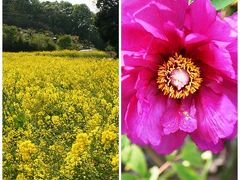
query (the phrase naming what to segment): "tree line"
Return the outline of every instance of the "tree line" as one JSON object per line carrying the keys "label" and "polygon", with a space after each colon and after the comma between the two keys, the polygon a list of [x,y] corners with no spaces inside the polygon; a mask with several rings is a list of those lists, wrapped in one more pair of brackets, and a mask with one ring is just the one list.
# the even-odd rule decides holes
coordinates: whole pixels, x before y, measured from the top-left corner
{"label": "tree line", "polygon": [[[72,5],[71,3],[62,1],[60,2],[41,2],[38,0],[3,0],[3,23],[9,27],[3,29],[3,36],[5,32],[5,41],[10,28],[14,29],[12,26],[23,29],[29,29],[41,32],[42,36],[47,32],[52,32],[52,36],[54,44],[54,38],[58,38],[61,35],[67,34],[73,37],[78,36],[79,43],[84,47],[94,47],[102,50],[109,47],[118,52],[118,0],[100,0],[96,1],[99,12],[95,14],[84,4],[76,5]],[[19,36],[18,39],[24,40],[24,37]],[[15,28],[11,33],[17,32]],[[70,39],[65,37],[68,41]],[[32,38],[28,38],[28,40]]]}

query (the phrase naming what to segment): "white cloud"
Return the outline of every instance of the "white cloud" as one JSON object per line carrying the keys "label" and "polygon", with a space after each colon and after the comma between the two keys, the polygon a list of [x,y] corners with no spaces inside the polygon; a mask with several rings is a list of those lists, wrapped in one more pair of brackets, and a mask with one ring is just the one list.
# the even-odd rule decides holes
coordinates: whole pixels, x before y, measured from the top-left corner
{"label": "white cloud", "polygon": [[[72,4],[85,4],[89,7],[91,11],[95,13],[97,12],[96,1],[97,0],[64,0],[65,1],[70,2]],[[53,2],[57,1],[59,2],[63,0],[41,0],[40,1],[40,2],[47,1]]]}

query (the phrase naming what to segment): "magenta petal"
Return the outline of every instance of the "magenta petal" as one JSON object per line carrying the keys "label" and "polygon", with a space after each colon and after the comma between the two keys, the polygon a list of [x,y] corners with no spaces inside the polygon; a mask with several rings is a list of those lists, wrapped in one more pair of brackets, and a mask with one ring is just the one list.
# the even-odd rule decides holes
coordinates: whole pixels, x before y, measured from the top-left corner
{"label": "magenta petal", "polygon": [[237,77],[237,75],[234,67],[234,63],[231,58],[231,55],[228,50],[219,44],[213,43],[209,43],[209,44],[199,47],[195,52],[195,58],[198,59],[199,59],[204,63],[208,65],[222,73],[232,79],[236,79]]}
{"label": "magenta petal", "polygon": [[[207,80],[208,76],[205,81],[205,86],[211,88],[212,91],[217,94],[222,94],[228,97],[232,104],[236,107],[237,107],[237,83],[236,81],[232,81],[221,77],[222,76],[218,76],[219,80],[218,81],[213,79],[209,80]],[[213,77],[213,74],[212,75]],[[217,79],[217,76],[216,77]]]}
{"label": "magenta petal", "polygon": [[168,105],[166,107],[167,110],[165,111],[163,117],[162,115],[162,119],[163,123],[162,122],[163,127],[163,131],[165,135],[167,135],[175,132],[179,130],[179,129],[185,132],[189,132],[188,133],[195,131],[197,127],[196,113],[196,109],[194,99],[191,97],[187,97],[186,99],[182,100],[182,104],[181,105],[179,104],[174,100],[169,99],[168,101]]}
{"label": "magenta petal", "polygon": [[[132,71],[130,75],[123,77],[122,78],[122,82],[121,89],[123,93],[122,92],[121,101],[121,115],[125,120],[125,116],[127,109],[128,104],[130,100],[134,95],[136,91],[134,88],[137,77],[137,73],[136,71]],[[125,123],[122,123],[122,131],[125,132]]]}
{"label": "magenta petal", "polygon": [[195,33],[205,34],[207,31],[209,27],[215,20],[217,14],[216,10],[211,4],[210,0],[194,0],[191,4],[187,12],[186,17],[185,26],[189,28],[188,29]]}
{"label": "magenta petal", "polygon": [[157,70],[159,66],[154,62],[149,60],[149,61],[142,59],[142,57],[137,57],[131,56],[127,54],[126,54],[123,56],[122,65],[126,66],[135,67],[135,68],[139,67],[143,67],[153,71],[157,71]]}
{"label": "magenta petal", "polygon": [[[131,23],[133,24],[122,24],[122,50],[126,50],[136,52],[140,52],[146,50],[148,46],[149,42],[152,38],[152,35],[146,31],[139,25],[135,23]],[[134,37],[133,35],[134,33]]]}
{"label": "magenta petal", "polygon": [[[180,147],[183,143],[186,135],[190,134],[193,140],[201,150],[210,150],[216,153],[220,152],[224,147],[224,141],[235,138],[237,131],[237,26],[237,14],[221,19],[216,10],[211,4],[211,0],[194,0],[189,5],[187,0],[123,0],[122,11],[122,112],[122,128],[124,133],[135,143],[142,145],[148,145],[154,148],[159,154],[167,154]],[[183,99],[173,99],[164,94],[158,88],[157,80],[159,66],[165,66],[162,64],[176,53],[188,58],[191,58],[195,65],[200,68],[200,75],[203,80],[198,90],[192,94]],[[171,84],[171,79],[167,82]]]}
{"label": "magenta petal", "polygon": [[197,44],[198,46],[207,42],[208,38],[209,37],[196,33],[190,33],[192,34],[188,34],[185,38],[185,44],[188,45]]}
{"label": "magenta petal", "polygon": [[168,154],[181,147],[184,142],[184,140],[187,134],[181,131],[178,131],[174,133],[168,135],[162,136],[161,142],[160,144],[156,146],[152,146],[152,147],[157,153],[162,154]]}
{"label": "magenta petal", "polygon": [[140,144],[142,145],[145,144],[144,141],[144,136],[143,138],[139,137],[138,132],[138,126],[140,126],[140,119],[137,112],[137,99],[134,95],[129,102],[127,109],[126,114],[122,122],[122,126],[124,127],[123,131],[124,129],[123,133],[127,133],[128,137],[130,138],[133,143]]}
{"label": "magenta petal", "polygon": [[236,123],[233,130],[232,134],[226,138],[224,139],[231,140],[232,140],[236,137],[238,129],[237,131],[238,128],[237,127],[238,124]]}
{"label": "magenta petal", "polygon": [[157,96],[157,95],[154,91],[150,90],[150,89],[156,89],[151,86],[150,84],[149,86],[149,90],[146,90],[146,93],[144,99],[143,96],[139,99],[136,96],[132,98],[128,106],[125,118],[123,123],[127,123],[124,126],[126,127],[126,131],[129,137],[134,143],[141,144],[148,144],[157,145],[160,143],[161,139],[162,132],[161,131],[161,124],[160,119],[162,115],[165,110],[166,104],[165,106],[166,97],[161,95]]}
{"label": "magenta petal", "polygon": [[237,12],[235,13],[230,16],[224,18],[224,22],[225,21],[232,27],[235,32],[237,32],[238,22],[237,23],[238,19],[238,13]]}
{"label": "magenta petal", "polygon": [[[145,92],[146,94],[148,88],[149,88],[148,86],[150,85],[151,81],[155,74],[153,74],[155,73],[146,69],[143,69],[139,72],[137,80],[136,79],[135,87],[133,88],[137,89],[137,94],[139,90],[144,89],[144,91],[142,95],[144,96],[145,96]],[[139,96],[136,97],[141,97],[141,95]]]}
{"label": "magenta petal", "polygon": [[175,133],[179,128],[179,123],[181,116],[180,118],[179,105],[173,100],[169,99],[168,102],[168,106],[167,104],[166,110],[163,115],[161,119],[162,119],[163,131],[165,135],[170,135],[168,134]]}
{"label": "magenta petal", "polygon": [[224,149],[224,145],[222,140],[218,141],[216,144],[212,142],[204,140],[205,139],[202,139],[200,135],[196,133],[193,133],[191,136],[193,140],[196,144],[200,150],[204,151],[209,150],[213,152],[214,153],[218,153]]}
{"label": "magenta petal", "polygon": [[130,22],[133,20],[133,14],[137,13],[135,12],[137,11],[148,4],[149,2],[150,4],[151,0],[140,0],[142,1],[136,0],[130,0],[132,1],[126,0],[122,0],[122,21],[123,23]]}
{"label": "magenta petal", "polygon": [[179,129],[185,132],[191,133],[192,132],[196,130],[197,128],[196,111],[195,103],[193,98],[194,97],[190,96],[183,100],[182,99],[181,112],[181,116],[179,124]]}
{"label": "magenta petal", "polygon": [[[136,53],[146,53],[154,55],[158,55],[158,54],[167,50],[165,46],[166,42],[153,36],[153,35],[145,30],[142,26],[137,23],[131,23],[127,24],[122,24],[122,50],[124,51],[128,51]],[[134,37],[133,35],[134,33]]]}
{"label": "magenta petal", "polygon": [[190,33],[192,34],[188,34],[185,38],[185,46],[187,53],[186,53],[188,57],[194,57],[195,55],[195,54],[194,50],[200,46],[201,46],[208,43],[209,41],[208,37],[207,36],[196,33]]}
{"label": "magenta petal", "polygon": [[236,73],[237,73],[237,68],[238,52],[238,48],[237,37],[236,39],[232,41],[233,42],[226,47],[226,48],[229,52],[232,60],[233,67]]}
{"label": "magenta petal", "polygon": [[157,1],[152,1],[147,5],[138,10],[134,15],[135,19],[137,19],[150,25],[155,29],[161,29],[162,25],[166,22],[172,22],[170,23],[177,25],[175,26],[179,28],[183,27],[184,18],[185,10],[187,7],[187,0],[180,0],[176,1],[172,0],[161,0]]}
{"label": "magenta petal", "polygon": [[225,138],[229,136],[233,133],[237,119],[237,114],[236,107],[227,96],[223,94],[223,95],[216,94],[210,89],[206,87],[204,87],[200,89],[198,101],[196,104],[198,111],[197,110],[198,124],[197,133],[201,138],[203,140],[209,142],[213,142],[214,144],[218,143],[219,139]]}
{"label": "magenta petal", "polygon": [[227,22],[223,20],[219,17],[217,16],[215,21],[211,24],[206,32],[206,34],[209,38],[210,39],[220,41],[230,42],[237,36],[237,32],[235,28],[234,30]]}

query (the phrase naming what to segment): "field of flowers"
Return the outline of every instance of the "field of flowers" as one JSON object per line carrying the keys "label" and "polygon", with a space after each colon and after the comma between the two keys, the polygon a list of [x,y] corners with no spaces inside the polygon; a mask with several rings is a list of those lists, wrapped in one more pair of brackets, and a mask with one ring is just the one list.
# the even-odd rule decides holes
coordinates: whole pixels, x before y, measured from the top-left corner
{"label": "field of flowers", "polygon": [[28,179],[118,179],[118,61],[108,58],[105,53],[96,51],[90,52],[64,51],[51,52],[15,53],[3,53],[3,179],[17,179],[21,180]]}

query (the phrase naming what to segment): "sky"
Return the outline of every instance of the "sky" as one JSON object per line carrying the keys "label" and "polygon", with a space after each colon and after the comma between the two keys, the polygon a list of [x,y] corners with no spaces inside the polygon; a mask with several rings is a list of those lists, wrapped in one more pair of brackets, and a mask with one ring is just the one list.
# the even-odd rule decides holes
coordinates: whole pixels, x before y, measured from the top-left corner
{"label": "sky", "polygon": [[[89,7],[91,11],[95,13],[97,12],[97,8],[94,2],[94,0],[63,0],[69,2],[72,4],[85,4]],[[62,0],[40,0],[40,2],[47,1],[53,2],[57,1],[59,2]]]}

